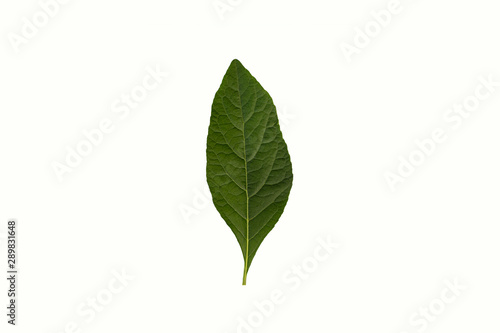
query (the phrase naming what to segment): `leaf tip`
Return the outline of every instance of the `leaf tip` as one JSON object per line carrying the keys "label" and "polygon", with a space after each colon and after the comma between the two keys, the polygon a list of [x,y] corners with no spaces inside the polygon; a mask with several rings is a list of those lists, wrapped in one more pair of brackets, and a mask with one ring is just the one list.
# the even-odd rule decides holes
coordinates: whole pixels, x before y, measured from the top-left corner
{"label": "leaf tip", "polygon": [[230,67],[231,66],[239,66],[243,67],[242,63],[237,59],[236,59],[232,60]]}

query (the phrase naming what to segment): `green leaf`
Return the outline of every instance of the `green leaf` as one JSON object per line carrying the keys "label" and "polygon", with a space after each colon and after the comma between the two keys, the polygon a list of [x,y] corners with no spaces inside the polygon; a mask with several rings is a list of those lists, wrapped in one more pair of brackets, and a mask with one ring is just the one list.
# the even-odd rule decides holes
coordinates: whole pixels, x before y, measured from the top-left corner
{"label": "green leaf", "polygon": [[287,203],[293,180],[292,167],[289,154],[279,126],[276,108],[270,96],[244,66],[237,60],[233,60],[223,79],[222,83],[214,98],[207,142],[207,180],[215,206],[236,237],[243,253],[244,263],[243,285],[246,284],[247,273],[258,248],[266,236],[273,228],[282,214]]}

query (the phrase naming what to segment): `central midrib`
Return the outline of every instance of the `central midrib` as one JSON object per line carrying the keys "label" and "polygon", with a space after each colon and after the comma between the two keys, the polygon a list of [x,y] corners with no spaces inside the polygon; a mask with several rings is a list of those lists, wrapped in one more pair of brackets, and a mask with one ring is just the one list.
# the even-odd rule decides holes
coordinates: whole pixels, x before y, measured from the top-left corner
{"label": "central midrib", "polygon": [[249,206],[248,183],[247,158],[246,151],[246,147],[245,126],[245,122],[243,110],[243,106],[241,100],[239,80],[238,66],[236,63],[236,74],[237,88],[239,103],[241,110],[242,123],[243,145],[244,150],[243,157],[245,169],[245,183],[246,205],[246,239],[245,260],[244,269],[243,284],[246,285],[246,279],[248,268],[249,246]]}

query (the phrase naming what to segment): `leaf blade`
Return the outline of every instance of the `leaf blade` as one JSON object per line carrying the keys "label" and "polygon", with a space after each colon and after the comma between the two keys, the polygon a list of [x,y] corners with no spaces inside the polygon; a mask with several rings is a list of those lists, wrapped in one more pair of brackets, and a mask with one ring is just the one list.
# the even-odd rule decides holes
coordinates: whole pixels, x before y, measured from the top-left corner
{"label": "leaf blade", "polygon": [[237,60],[232,61],[214,98],[207,142],[207,180],[215,206],[238,240],[244,259],[244,273],[243,284],[245,284],[247,273],[257,250],[264,239],[273,228],[282,214],[287,203],[293,180],[292,167],[288,150],[280,129],[276,109],[271,97],[243,65]]}

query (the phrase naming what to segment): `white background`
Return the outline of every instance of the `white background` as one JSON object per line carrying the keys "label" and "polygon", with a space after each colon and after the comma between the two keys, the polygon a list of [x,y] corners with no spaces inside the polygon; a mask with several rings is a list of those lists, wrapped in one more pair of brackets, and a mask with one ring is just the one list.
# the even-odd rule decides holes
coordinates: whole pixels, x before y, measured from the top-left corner
{"label": "white background", "polygon": [[[421,332],[498,332],[500,328],[499,209],[500,189],[499,129],[500,87],[455,131],[442,117],[451,106],[474,94],[480,75],[500,81],[499,4],[490,0],[458,1],[401,0],[402,11],[348,63],[339,46],[353,43],[356,27],[362,29],[373,19],[369,12],[386,8],[389,0],[291,1],[244,0],[221,18],[210,0],[173,1],[147,0],[70,1],[16,52],[8,37],[21,32],[25,16],[29,20],[42,9],[36,0],[19,0],[0,3],[0,157],[0,220],[4,234],[8,218],[19,219],[19,290],[18,327],[6,325],[7,281],[0,283],[1,332],[237,332],[239,317],[245,320],[257,310],[253,302],[268,299],[272,290],[282,290],[285,299],[263,322],[244,332],[419,332],[409,321],[419,309],[438,304],[447,279],[468,287]],[[205,149],[212,99],[229,64],[237,57],[270,93],[277,106],[294,168],[294,183],[285,213],[261,246],[250,269],[247,287],[241,287],[243,260],[236,239],[207,198],[196,193],[205,191]],[[51,165],[55,162],[64,163],[68,147],[75,147],[84,138],[82,131],[96,128],[102,119],[111,118],[116,128],[60,183]],[[393,192],[383,176],[398,169],[400,156],[407,158],[417,148],[414,141],[429,138],[435,128],[445,128],[448,138]],[[123,121],[112,110],[112,103],[141,83],[149,66],[168,72],[169,76]],[[291,267],[311,258],[320,238],[330,237],[341,245],[295,289],[282,278]],[[135,278],[90,320],[76,310],[98,294],[103,295],[115,272],[124,270]],[[5,240],[0,237],[2,269],[6,266]],[[196,213],[188,217],[180,212],[188,206]],[[64,330],[74,322],[79,330]]]}

